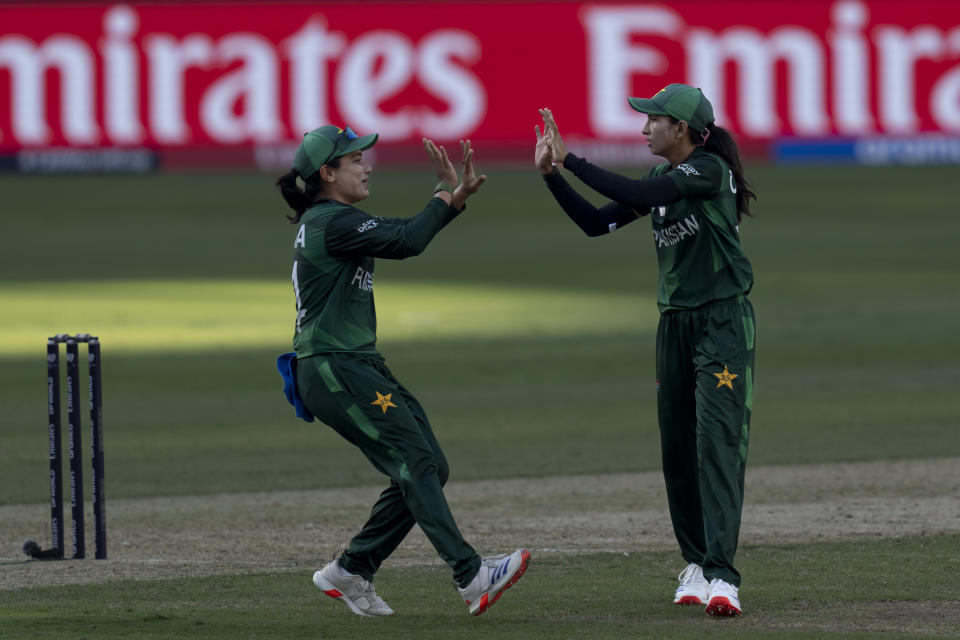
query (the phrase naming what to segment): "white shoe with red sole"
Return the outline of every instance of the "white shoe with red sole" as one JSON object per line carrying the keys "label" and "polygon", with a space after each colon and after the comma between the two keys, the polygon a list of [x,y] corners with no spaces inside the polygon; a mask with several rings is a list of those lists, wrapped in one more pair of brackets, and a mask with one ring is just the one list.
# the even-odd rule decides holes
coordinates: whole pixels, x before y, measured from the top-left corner
{"label": "white shoe with red sole", "polygon": [[481,558],[481,566],[477,574],[467,587],[462,588],[458,587],[458,591],[469,607],[469,614],[474,615],[481,615],[499,599],[503,593],[520,579],[528,567],[531,557],[529,552],[525,549],[520,549],[509,555],[502,555]]}

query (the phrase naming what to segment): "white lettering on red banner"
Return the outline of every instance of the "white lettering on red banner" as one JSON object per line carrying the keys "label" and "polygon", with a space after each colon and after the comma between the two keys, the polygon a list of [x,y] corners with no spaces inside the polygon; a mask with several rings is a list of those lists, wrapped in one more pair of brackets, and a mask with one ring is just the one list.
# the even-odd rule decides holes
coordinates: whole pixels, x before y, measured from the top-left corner
{"label": "white lettering on red banner", "polygon": [[220,3],[0,6],[0,151],[49,146],[140,146],[152,148],[271,144],[297,141],[304,132],[326,123],[349,124],[360,133],[379,132],[383,144],[416,144],[423,135],[443,141],[464,137],[492,144],[529,144],[538,107],[551,106],[564,132],[584,140],[640,141],[644,117],[628,107],[627,96],[649,96],[671,81],[700,86],[713,104],[717,122],[746,138],[850,136],[885,134],[960,134],[960,6],[953,2],[917,0],[904,9],[897,3],[852,0],[766,3],[741,1],[693,2],[616,5],[527,3],[411,4],[403,3],[238,5],[225,12]]}

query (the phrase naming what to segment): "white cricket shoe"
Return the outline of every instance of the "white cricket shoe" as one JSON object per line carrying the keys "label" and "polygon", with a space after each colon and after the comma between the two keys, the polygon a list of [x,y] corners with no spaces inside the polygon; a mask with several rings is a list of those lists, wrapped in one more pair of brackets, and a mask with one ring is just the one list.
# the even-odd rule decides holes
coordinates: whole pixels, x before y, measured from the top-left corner
{"label": "white cricket shoe", "polygon": [[525,549],[520,549],[509,555],[506,554],[481,558],[481,566],[475,578],[464,588],[458,587],[458,591],[468,606],[470,615],[479,615],[483,613],[499,599],[503,592],[516,583],[525,572],[530,562],[530,553]]}
{"label": "white cricket shoe", "polygon": [[706,605],[709,598],[708,593],[709,583],[704,577],[701,566],[691,562],[678,576],[680,583],[676,590],[673,602],[680,605]]}
{"label": "white cricket shoe", "polygon": [[730,584],[719,578],[715,578],[709,582],[709,600],[706,608],[706,612],[711,615],[718,616],[733,616],[741,614],[742,610],[738,595],[738,589],[735,585]]}
{"label": "white cricket shoe", "polygon": [[362,616],[389,616],[395,612],[376,594],[373,584],[360,576],[348,573],[340,567],[336,559],[319,570],[315,572],[313,578],[313,583],[327,595],[345,603],[353,613]]}

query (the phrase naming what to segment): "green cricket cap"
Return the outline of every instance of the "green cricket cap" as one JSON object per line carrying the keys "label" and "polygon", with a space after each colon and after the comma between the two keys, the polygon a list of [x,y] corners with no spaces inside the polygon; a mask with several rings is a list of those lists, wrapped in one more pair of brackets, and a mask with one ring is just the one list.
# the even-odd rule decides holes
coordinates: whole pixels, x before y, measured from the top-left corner
{"label": "green cricket cap", "polygon": [[295,153],[293,167],[304,181],[318,171],[320,167],[334,159],[358,151],[365,150],[373,146],[378,140],[378,134],[374,133],[364,136],[358,136],[349,126],[342,128],[332,125],[326,125],[313,130],[305,134]]}
{"label": "green cricket cap", "polygon": [[643,98],[629,97],[628,102],[633,109],[642,113],[660,115],[667,115],[679,120],[685,121],[695,131],[702,133],[715,121],[712,106],[699,88],[695,88],[685,84],[675,83],[667,86],[650,98]]}

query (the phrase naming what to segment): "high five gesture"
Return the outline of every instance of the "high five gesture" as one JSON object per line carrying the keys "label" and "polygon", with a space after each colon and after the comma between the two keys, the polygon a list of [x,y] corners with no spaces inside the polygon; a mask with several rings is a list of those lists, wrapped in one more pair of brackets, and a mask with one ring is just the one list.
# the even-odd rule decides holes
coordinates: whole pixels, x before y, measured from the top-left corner
{"label": "high five gesture", "polygon": [[473,162],[473,149],[470,140],[459,140],[462,152],[461,175],[458,183],[457,172],[449,158],[445,147],[436,145],[432,140],[423,137],[423,144],[440,183],[437,187],[436,195],[456,209],[461,209],[469,197],[478,191],[481,186],[487,179],[487,175],[477,175]]}

